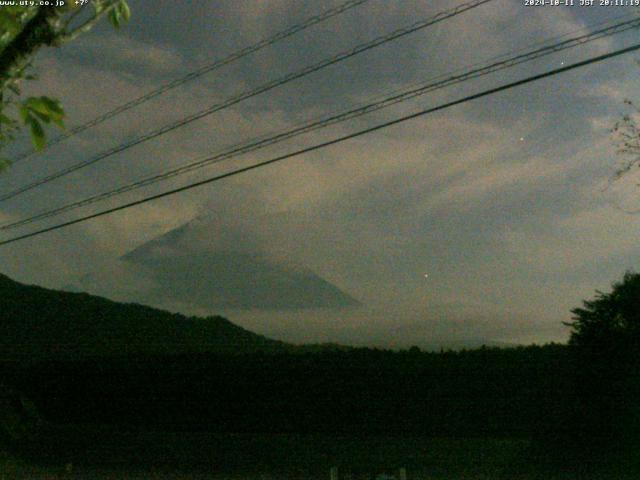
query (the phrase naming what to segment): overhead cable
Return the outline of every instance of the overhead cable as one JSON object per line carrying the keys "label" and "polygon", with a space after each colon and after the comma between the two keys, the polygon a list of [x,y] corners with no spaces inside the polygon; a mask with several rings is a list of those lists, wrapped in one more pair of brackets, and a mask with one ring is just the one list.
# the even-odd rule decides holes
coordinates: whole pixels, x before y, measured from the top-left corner
{"label": "overhead cable", "polygon": [[399,29],[341,53],[257,87],[230,98],[220,103],[215,104],[206,109],[190,115],[179,120],[137,137],[110,149],[94,157],[77,163],[4,194],[0,194],[0,201],[5,201],[40,186],[96,163],[107,158],[165,134],[219,111],[298,79],[374,48],[415,32],[494,0],[473,0],[414,23],[410,26]]}
{"label": "overhead cable", "polygon": [[[45,149],[106,121],[122,113],[142,104],[175,88],[200,77],[291,36],[312,26],[322,22],[360,5],[366,3],[371,0],[351,0],[314,16],[310,17],[303,21],[249,46],[245,47],[209,64],[203,66],[179,78],[175,79],[123,104],[80,125],[75,126],[64,133],[48,141],[45,145]],[[41,150],[24,153],[11,161],[16,163],[42,152]]]}
{"label": "overhead cable", "polygon": [[395,125],[461,104],[553,76],[591,64],[599,62],[635,51],[640,50],[640,43],[621,49],[558,68],[490,89],[408,115],[403,116],[359,131],[273,158],[180,187],[98,212],[5,240],[0,242],[0,246],[9,244],[90,220],[183,192],[237,175],[280,162],[287,159],[315,151]]}
{"label": "overhead cable", "polygon": [[368,114],[414,98],[436,90],[467,81],[546,56],[564,50],[632,29],[640,27],[640,18],[635,18],[586,34],[577,36],[555,44],[549,45],[478,68],[434,82],[426,83],[390,96],[369,104],[334,115],[322,118],[266,138],[234,146],[227,150],[213,155],[209,155],[181,166],[81,200],[77,201],[18,220],[0,225],[0,230],[9,230],[51,217],[153,184],[217,163],[279,143],[294,137]]}

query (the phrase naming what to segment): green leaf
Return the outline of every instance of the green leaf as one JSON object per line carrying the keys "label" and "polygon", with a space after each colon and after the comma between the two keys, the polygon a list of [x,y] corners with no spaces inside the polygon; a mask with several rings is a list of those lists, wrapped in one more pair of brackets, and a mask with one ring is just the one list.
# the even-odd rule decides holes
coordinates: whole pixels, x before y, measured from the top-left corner
{"label": "green leaf", "polygon": [[38,119],[47,124],[51,122],[51,118],[50,116],[34,110],[33,113]]}
{"label": "green leaf", "polygon": [[120,7],[121,11],[121,15],[123,22],[127,23],[130,19],[131,15],[131,11],[129,6],[126,1],[127,0],[121,0],[119,7]]}
{"label": "green leaf", "polygon": [[120,13],[118,7],[114,7],[110,12],[109,11],[108,18],[110,22],[114,27],[115,28],[120,28]]}
{"label": "green leaf", "polygon": [[34,112],[37,112],[48,117],[55,118],[61,118],[64,114],[59,102],[44,96],[42,97],[31,97],[27,99],[24,103],[28,108]]}
{"label": "green leaf", "polygon": [[104,10],[105,6],[104,7],[104,2],[101,0],[93,0],[93,2],[92,3],[96,14],[98,14]]}
{"label": "green leaf", "polygon": [[45,147],[46,143],[46,139],[45,135],[44,130],[40,122],[34,117],[31,115],[26,123],[29,125],[31,133],[32,141],[36,149],[37,150],[41,150]]}
{"label": "green leaf", "polygon": [[26,107],[45,123],[52,122],[61,127],[64,128],[63,120],[64,116],[64,111],[61,106],[59,101],[43,96],[41,97],[31,97],[24,102],[23,103]]}
{"label": "green leaf", "polygon": [[129,21],[131,14],[130,8],[126,1],[127,0],[120,0],[115,6],[109,13],[108,17],[111,24],[116,28],[120,28],[121,25]]}
{"label": "green leaf", "polygon": [[28,107],[22,104],[20,104],[18,110],[23,123],[28,124],[28,119],[32,116]]}
{"label": "green leaf", "polygon": [[23,101],[23,105],[33,112],[40,113],[44,115],[48,116],[50,112],[46,104],[39,98],[34,97],[30,97]]}
{"label": "green leaf", "polygon": [[49,110],[49,111],[64,117],[64,111],[61,105],[60,101],[50,98],[51,97],[41,96],[40,100]]}
{"label": "green leaf", "polygon": [[64,122],[60,117],[60,119],[56,118],[51,118],[51,120],[54,124],[63,129],[65,129],[66,128]]}

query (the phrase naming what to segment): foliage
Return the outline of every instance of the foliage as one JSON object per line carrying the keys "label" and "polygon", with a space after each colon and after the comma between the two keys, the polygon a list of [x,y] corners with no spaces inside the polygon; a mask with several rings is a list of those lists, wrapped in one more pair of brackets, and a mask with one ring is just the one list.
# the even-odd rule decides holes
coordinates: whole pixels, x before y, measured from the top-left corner
{"label": "foliage", "polygon": [[573,448],[581,451],[587,457],[596,458],[608,455],[614,451],[630,452],[640,444],[640,411],[637,400],[640,390],[640,274],[627,271],[622,280],[613,284],[611,293],[596,292],[595,299],[583,301],[583,307],[572,310],[573,322],[567,324],[572,328],[570,343],[573,348],[573,378],[575,397],[575,405],[569,420],[573,437],[567,440]]}
{"label": "foliage", "polygon": [[614,283],[611,292],[606,294],[597,290],[595,300],[584,300],[582,308],[573,309],[573,321],[567,324],[572,328],[570,344],[604,350],[628,350],[640,346],[640,274],[628,271],[624,276],[621,282]]}
{"label": "foliage", "polygon": [[[64,129],[63,119],[65,114],[60,102],[47,96],[22,98],[20,85],[25,80],[32,80],[37,77],[31,73],[33,57],[40,48],[47,46],[57,47],[72,40],[91,29],[105,15],[112,25],[117,28],[130,19],[130,8],[125,0],[91,0],[92,11],[81,6],[84,2],[79,3],[70,1],[62,7],[38,6],[5,6],[0,9],[0,78],[0,150],[13,140],[19,128],[28,127],[35,150],[42,150],[46,144],[45,126],[50,123]],[[11,164],[9,159],[0,157],[0,172]]]}
{"label": "foliage", "polygon": [[109,22],[116,28],[120,28],[121,24],[129,21],[131,13],[128,5],[125,1],[121,1],[117,2],[115,8],[109,12]]}

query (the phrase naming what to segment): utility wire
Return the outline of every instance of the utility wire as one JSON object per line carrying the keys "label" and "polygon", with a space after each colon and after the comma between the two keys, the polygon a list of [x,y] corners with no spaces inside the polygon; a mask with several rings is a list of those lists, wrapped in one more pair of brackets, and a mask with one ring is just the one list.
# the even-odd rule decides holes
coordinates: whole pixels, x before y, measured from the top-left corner
{"label": "utility wire", "polygon": [[[66,132],[46,142],[45,149],[63,141],[122,113],[146,102],[166,92],[229,64],[289,37],[312,26],[322,22],[360,5],[366,3],[371,0],[351,0],[344,3],[315,16],[310,17],[298,24],[294,25],[271,36],[263,39],[254,44],[241,49],[223,58],[189,73],[184,76],[169,82],[141,96],[131,100],[83,124],[73,127]],[[31,151],[14,158],[13,163],[26,159],[42,152],[43,151]]]}
{"label": "utility wire", "polygon": [[554,53],[635,28],[640,27],[640,17],[635,18],[593,32],[568,39],[562,42],[546,46],[518,55],[435,82],[424,84],[384,98],[375,102],[335,115],[316,120],[281,133],[247,143],[234,146],[229,150],[202,158],[168,171],[150,176],[115,189],[33,215],[24,219],[0,225],[0,230],[9,230],[48,218],[162,181],[244,154],[263,148],[318,129],[359,117],[430,92],[486,75]]}
{"label": "utility wire", "polygon": [[112,148],[95,157],[75,164],[0,196],[0,201],[5,201],[32,189],[96,163],[101,160],[172,131],[202,118],[285,84],[384,44],[410,34],[479,6],[494,0],[473,0],[448,10],[443,11],[433,16],[374,39],[341,53],[262,85],[252,90],[249,90],[199,112],[190,115],[178,121],[155,130]]}
{"label": "utility wire", "polygon": [[389,121],[346,135],[248,166],[154,195],[72,220],[29,233],[11,238],[0,242],[0,246],[12,243],[96,218],[172,195],[266,166],[297,156],[324,148],[358,137],[438,111],[510,89],[601,61],[635,51],[640,50],[640,43],[629,47],[598,56],[526,78],[468,96]]}

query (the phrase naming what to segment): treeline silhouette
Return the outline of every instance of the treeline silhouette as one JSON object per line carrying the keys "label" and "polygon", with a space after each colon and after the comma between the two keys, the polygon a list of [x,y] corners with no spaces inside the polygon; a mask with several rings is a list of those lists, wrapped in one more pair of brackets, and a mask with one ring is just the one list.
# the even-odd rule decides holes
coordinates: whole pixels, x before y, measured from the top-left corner
{"label": "treeline silhouette", "polygon": [[200,430],[222,432],[328,432],[361,433],[390,432],[432,435],[495,436],[530,436],[547,428],[561,429],[570,407],[567,400],[572,394],[572,376],[568,346],[549,345],[544,347],[501,349],[486,348],[470,351],[435,353],[420,352],[416,349],[400,352],[365,349],[311,353],[246,354],[242,355],[204,354],[149,356],[104,357],[80,360],[50,360],[28,364],[3,363],[1,376],[34,401],[38,409],[49,421],[61,423],[103,423],[163,430]]}

